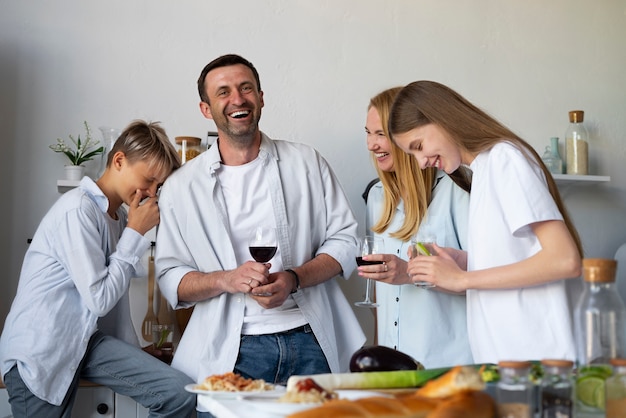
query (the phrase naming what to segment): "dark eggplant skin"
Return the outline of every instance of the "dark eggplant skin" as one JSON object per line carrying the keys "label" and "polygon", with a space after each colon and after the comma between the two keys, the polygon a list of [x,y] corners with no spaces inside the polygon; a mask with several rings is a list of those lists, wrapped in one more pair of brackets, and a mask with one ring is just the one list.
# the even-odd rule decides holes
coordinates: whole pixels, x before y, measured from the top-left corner
{"label": "dark eggplant skin", "polygon": [[410,356],[397,350],[384,346],[364,346],[353,354],[350,361],[350,372],[392,371],[405,370],[421,370],[425,368],[421,363]]}

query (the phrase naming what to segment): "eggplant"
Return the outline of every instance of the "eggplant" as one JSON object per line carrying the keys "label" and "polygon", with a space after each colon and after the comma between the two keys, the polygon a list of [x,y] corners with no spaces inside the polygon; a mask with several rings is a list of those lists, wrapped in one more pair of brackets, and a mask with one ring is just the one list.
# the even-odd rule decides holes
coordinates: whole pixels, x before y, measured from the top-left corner
{"label": "eggplant", "polygon": [[353,354],[350,361],[350,372],[392,371],[407,370],[423,370],[424,366],[418,361],[406,354],[397,350],[384,346],[364,346]]}

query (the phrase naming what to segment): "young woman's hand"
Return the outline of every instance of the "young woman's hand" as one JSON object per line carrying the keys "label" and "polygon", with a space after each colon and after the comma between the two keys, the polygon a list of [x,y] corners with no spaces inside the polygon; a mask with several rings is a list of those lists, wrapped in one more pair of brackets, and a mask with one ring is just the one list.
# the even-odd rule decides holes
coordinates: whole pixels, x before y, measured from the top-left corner
{"label": "young woman's hand", "polygon": [[407,272],[410,277],[412,282],[425,281],[435,284],[437,288],[456,293],[462,293],[467,289],[461,279],[464,273],[464,268],[467,258],[464,251],[446,247],[440,247],[435,244],[432,244],[436,255],[428,256],[416,256],[409,261],[407,268]]}

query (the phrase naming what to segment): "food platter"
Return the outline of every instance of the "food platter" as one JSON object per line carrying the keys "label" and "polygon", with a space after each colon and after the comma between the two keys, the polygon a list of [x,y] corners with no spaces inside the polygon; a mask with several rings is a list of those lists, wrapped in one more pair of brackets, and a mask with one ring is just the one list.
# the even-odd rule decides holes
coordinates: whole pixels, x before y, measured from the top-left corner
{"label": "food platter", "polygon": [[245,398],[253,396],[260,399],[270,399],[275,400],[283,394],[285,393],[285,386],[276,385],[273,390],[261,391],[212,391],[198,388],[198,384],[189,384],[184,387],[186,391],[200,395],[204,395],[216,399],[234,399],[232,400]]}

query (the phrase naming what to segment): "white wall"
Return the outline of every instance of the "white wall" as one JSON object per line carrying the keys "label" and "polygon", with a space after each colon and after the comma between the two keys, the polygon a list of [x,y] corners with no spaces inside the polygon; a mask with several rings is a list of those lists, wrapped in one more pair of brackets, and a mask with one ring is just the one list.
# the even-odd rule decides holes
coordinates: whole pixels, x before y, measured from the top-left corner
{"label": "white wall", "polygon": [[[134,117],[162,121],[170,136],[191,135],[203,137],[215,127],[200,115],[195,83],[202,66],[222,53],[239,53],[253,62],[260,72],[266,105],[260,126],[272,137],[299,141],[316,146],[334,167],[352,203],[358,219],[363,221],[364,209],[360,194],[374,174],[365,146],[364,123],[367,100],[381,89],[423,78],[445,82],[516,130],[541,152],[551,136],[564,136],[568,110],[583,108],[591,132],[590,167],[592,174],[611,175],[612,183],[601,187],[623,201],[626,194],[625,138],[626,126],[626,3],[622,0],[529,0],[523,1],[479,0],[249,0],[229,1],[189,0],[29,1],[0,0],[0,135],[2,139],[0,183],[4,201],[0,209],[1,264],[5,270],[0,283],[0,322],[4,320],[15,291],[24,250],[42,216],[58,196],[55,179],[61,178],[65,158],[47,148],[58,137],[81,133],[84,119],[94,128],[104,125],[122,128]],[[361,282],[355,278],[345,287],[351,299],[360,299]],[[358,314],[370,333],[371,314],[361,310]]]}

